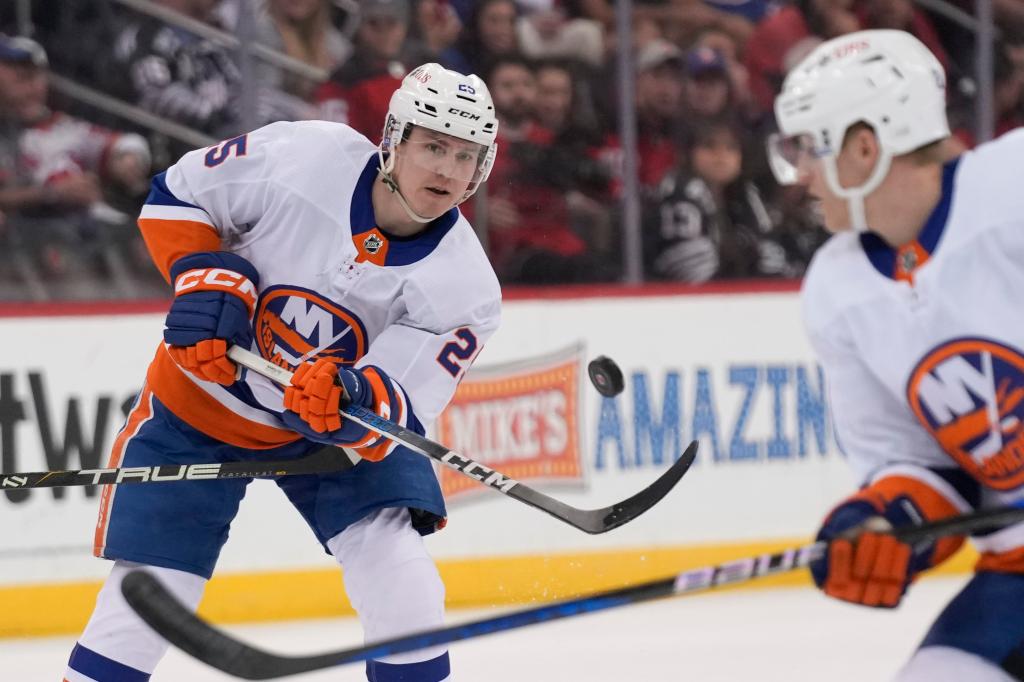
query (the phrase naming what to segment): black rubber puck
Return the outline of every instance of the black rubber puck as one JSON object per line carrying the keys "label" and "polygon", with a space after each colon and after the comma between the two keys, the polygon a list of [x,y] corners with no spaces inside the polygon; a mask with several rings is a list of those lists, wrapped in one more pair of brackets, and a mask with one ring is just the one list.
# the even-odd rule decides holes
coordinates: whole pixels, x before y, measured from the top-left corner
{"label": "black rubber puck", "polygon": [[621,393],[624,388],[624,380],[621,370],[613,360],[606,356],[599,356],[588,363],[588,374],[592,384],[599,393],[606,397],[613,397]]}

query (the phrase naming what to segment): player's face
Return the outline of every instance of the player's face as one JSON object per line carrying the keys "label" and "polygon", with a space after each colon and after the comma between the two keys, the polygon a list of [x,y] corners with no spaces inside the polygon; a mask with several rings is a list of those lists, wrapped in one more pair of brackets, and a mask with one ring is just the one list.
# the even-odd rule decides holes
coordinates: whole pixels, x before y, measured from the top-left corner
{"label": "player's face", "polygon": [[483,150],[482,145],[414,126],[408,138],[398,146],[394,173],[403,195],[416,213],[427,218],[440,216],[459,202],[469,186],[479,178],[480,162]]}
{"label": "player's face", "polygon": [[[815,143],[811,135],[798,135],[786,138],[776,135],[769,137],[769,157],[773,172],[781,185],[799,185],[805,187],[808,195],[812,200],[827,229],[831,232],[839,232],[851,228],[847,201],[834,193],[826,178],[824,159],[825,155],[832,152],[816,149]],[[841,153],[836,165],[843,165],[843,155]],[[841,180],[844,173],[840,172]]]}
{"label": "player's face", "polygon": [[834,233],[847,230],[851,228],[848,202],[834,193],[827,181],[821,159],[817,159],[806,165],[806,170],[802,172],[806,179],[807,194],[816,202],[816,207],[828,231]]}

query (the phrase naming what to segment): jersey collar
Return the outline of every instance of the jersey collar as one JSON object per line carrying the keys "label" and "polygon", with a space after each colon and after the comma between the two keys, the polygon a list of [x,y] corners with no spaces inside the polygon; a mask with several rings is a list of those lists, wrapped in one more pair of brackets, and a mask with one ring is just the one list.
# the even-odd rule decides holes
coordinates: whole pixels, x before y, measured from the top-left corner
{"label": "jersey collar", "polygon": [[899,281],[913,281],[914,272],[926,262],[934,252],[946,227],[952,200],[954,180],[960,157],[946,163],[943,168],[941,195],[939,201],[926,221],[916,240],[898,249],[891,247],[878,234],[866,232],[859,235],[861,244],[872,266],[883,276]]}
{"label": "jersey collar", "polygon": [[359,254],[357,262],[367,261],[380,266],[398,266],[412,264],[428,256],[455,224],[460,214],[456,206],[427,224],[422,232],[405,237],[388,234],[377,226],[372,203],[372,190],[379,171],[379,160],[376,150],[368,160],[357,182],[351,201],[350,220],[352,240]]}

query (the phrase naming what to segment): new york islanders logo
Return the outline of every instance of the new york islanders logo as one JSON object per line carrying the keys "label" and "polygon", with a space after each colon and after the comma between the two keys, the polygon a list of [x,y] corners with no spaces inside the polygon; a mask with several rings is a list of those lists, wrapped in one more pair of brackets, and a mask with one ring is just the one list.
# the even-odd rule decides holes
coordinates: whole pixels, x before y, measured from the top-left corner
{"label": "new york islanders logo", "polygon": [[339,364],[350,365],[364,355],[367,347],[366,331],[358,317],[350,311],[312,291],[292,286],[273,286],[262,292],[255,317],[256,340],[261,355],[280,365],[291,369],[310,359],[325,357]]}
{"label": "new york islanders logo", "polygon": [[949,455],[977,480],[997,490],[1012,490],[1024,484],[1024,356],[1020,351],[991,340],[968,338],[947,342],[929,352],[916,366],[907,384],[908,401],[918,419],[933,435]]}

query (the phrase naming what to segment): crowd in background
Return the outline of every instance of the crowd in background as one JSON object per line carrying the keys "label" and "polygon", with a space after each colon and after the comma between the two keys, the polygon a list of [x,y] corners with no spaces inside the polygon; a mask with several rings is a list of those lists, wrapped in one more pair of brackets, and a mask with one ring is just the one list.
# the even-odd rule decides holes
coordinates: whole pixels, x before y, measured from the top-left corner
{"label": "crowd in background", "polygon": [[[907,0],[636,0],[629,45],[616,34],[613,0],[159,0],[155,3],[222,30],[239,33],[242,20],[258,42],[329,74],[324,82],[259,60],[247,73],[234,49],[107,0],[33,0],[33,41],[18,37],[13,2],[0,9],[0,296],[5,300],[108,299],[167,295],[133,224],[152,175],[175,161],[190,145],[52,92],[50,74],[67,77],[218,140],[275,120],[327,119],[346,123],[378,142],[391,94],[407,71],[427,60],[483,77],[490,88],[500,123],[497,161],[482,197],[461,207],[472,219],[504,285],[612,282],[622,278],[622,155],[618,132],[617,50],[633,49],[645,280],[695,283],[723,279],[800,276],[824,237],[812,201],[798,188],[779,188],[766,170],[762,140],[773,128],[772,101],[788,69],[822,40],[865,27],[909,30],[930,47],[947,70],[950,114],[955,130],[949,154],[973,146],[973,34]],[[1024,79],[1024,2],[994,0],[1000,38],[995,47],[996,134],[1021,125]],[[244,73],[253,74],[255,97],[243,98]]]}

